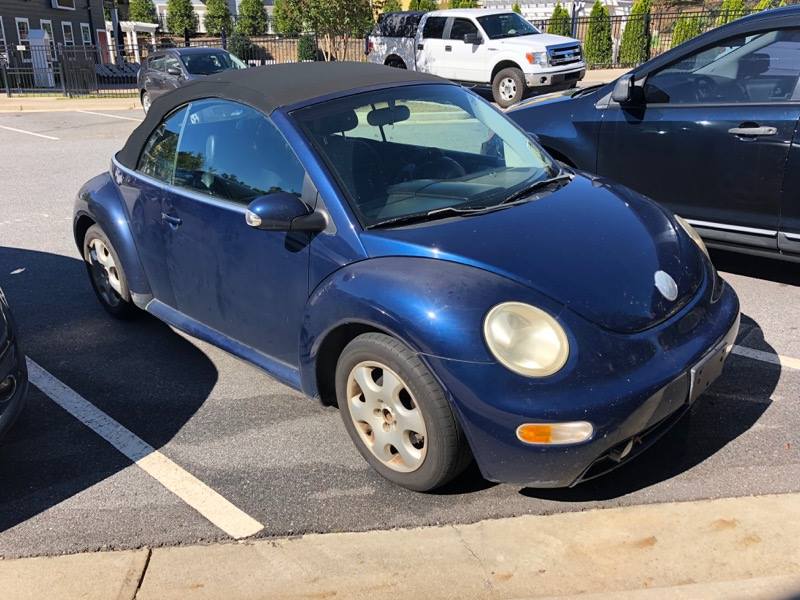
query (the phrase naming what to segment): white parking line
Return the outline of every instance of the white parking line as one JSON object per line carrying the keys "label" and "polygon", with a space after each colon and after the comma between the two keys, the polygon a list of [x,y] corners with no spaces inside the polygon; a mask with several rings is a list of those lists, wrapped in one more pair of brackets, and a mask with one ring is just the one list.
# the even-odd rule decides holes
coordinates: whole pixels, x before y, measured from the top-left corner
{"label": "white parking line", "polygon": [[265,526],[249,516],[204,483],[186,471],[59,380],[28,357],[29,380],[52,400],[113,446],[166,488],[231,537],[238,539],[250,536],[262,530]]}
{"label": "white parking line", "polygon": [[59,138],[57,137],[47,135],[15,128],[11,127],[5,126],[0,125],[0,129],[4,129],[9,131],[26,134],[46,139],[53,140],[59,140]]}
{"label": "white parking line", "polygon": [[75,112],[100,116],[125,120],[135,121],[138,122],[142,122],[143,119],[110,114],[85,110],[75,110]]}
{"label": "white parking line", "polygon": [[748,358],[781,366],[786,368],[795,369],[800,369],[800,359],[758,350],[742,346],[735,345],[732,350],[732,353]]}

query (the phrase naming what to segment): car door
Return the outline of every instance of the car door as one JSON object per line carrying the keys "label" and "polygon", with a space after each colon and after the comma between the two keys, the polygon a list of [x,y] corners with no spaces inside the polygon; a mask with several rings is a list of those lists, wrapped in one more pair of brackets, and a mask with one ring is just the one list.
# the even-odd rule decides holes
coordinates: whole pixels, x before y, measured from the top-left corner
{"label": "car door", "polygon": [[145,89],[150,95],[153,100],[164,92],[165,55],[155,55],[148,59],[144,83]]}
{"label": "car door", "polygon": [[456,80],[476,82],[486,78],[483,67],[484,60],[482,55],[485,50],[485,45],[465,43],[464,39],[466,35],[481,35],[475,23],[471,19],[458,17],[452,19],[446,30],[445,59],[445,72],[447,77]]}
{"label": "car door", "polygon": [[421,36],[416,48],[416,69],[420,71],[446,77],[446,58],[445,46],[449,45],[450,41],[444,39],[445,26],[447,22],[447,17],[432,16],[425,18]]}
{"label": "car door", "polygon": [[647,76],[642,87],[643,101],[626,107],[611,102],[603,115],[598,158],[598,173],[614,178],[662,203],[694,223],[706,239],[776,250],[783,172],[800,112],[797,87],[800,64],[797,29],[774,29],[737,35],[685,55],[664,68]]}
{"label": "car door", "polygon": [[166,198],[162,209],[168,221],[166,228],[166,258],[178,311],[226,336],[271,357],[292,365],[297,365],[300,324],[308,294],[309,234],[255,230],[246,224],[245,213],[250,201],[269,192],[284,191],[301,195],[313,207],[316,196],[291,148],[269,119],[254,109],[228,101],[210,99],[192,102],[179,143],[173,188]]}
{"label": "car door", "polygon": [[181,86],[185,78],[184,71],[180,60],[177,54],[171,52],[166,55],[164,60],[163,87],[164,92],[168,92]]}
{"label": "car door", "polygon": [[132,174],[121,169],[122,176],[118,178],[119,186],[130,212],[130,220],[138,254],[148,279],[153,297],[175,309],[176,304],[166,258],[166,222],[162,207],[173,181],[175,161],[179,136],[188,111],[182,108],[167,116],[148,138],[137,165],[136,172]]}

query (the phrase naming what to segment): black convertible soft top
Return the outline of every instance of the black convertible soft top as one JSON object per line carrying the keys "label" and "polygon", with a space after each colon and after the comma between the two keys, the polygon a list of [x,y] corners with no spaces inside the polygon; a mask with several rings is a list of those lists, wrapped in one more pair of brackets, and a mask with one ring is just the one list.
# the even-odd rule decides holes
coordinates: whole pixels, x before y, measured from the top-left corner
{"label": "black convertible soft top", "polygon": [[152,104],[145,119],[133,132],[117,155],[119,163],[134,170],[144,145],[151,133],[168,114],[178,107],[191,101],[206,98],[221,98],[243,103],[268,114],[280,107],[289,106],[322,97],[335,96],[368,88],[406,84],[431,83],[450,84],[447,80],[431,75],[373,64],[353,62],[310,62],[281,64],[237,70],[229,70],[194,81],[156,99]]}

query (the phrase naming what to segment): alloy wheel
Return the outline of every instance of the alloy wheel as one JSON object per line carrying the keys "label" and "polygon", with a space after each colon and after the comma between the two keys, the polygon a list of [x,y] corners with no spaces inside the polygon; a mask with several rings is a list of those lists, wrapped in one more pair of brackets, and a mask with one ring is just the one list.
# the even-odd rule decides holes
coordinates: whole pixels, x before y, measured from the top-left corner
{"label": "alloy wheel", "polygon": [[111,306],[116,306],[121,302],[122,286],[118,269],[113,256],[104,242],[97,238],[93,238],[87,244],[89,251],[91,273],[100,294],[105,302]]}
{"label": "alloy wheel", "polygon": [[417,470],[424,462],[427,450],[427,433],[423,414],[407,385],[398,374],[379,362],[368,361],[357,364],[350,372],[347,382],[347,399],[350,416],[362,441],[374,456],[390,469],[405,473]]}
{"label": "alloy wheel", "polygon": [[506,77],[500,81],[499,85],[499,89],[500,95],[505,101],[509,101],[513,100],[516,96],[517,92],[517,87],[516,83],[512,77]]}

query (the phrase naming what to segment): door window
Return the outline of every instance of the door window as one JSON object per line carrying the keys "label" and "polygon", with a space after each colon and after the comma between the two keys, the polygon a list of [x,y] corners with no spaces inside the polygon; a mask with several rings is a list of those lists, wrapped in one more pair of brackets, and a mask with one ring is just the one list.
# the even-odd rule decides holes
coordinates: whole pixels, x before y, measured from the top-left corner
{"label": "door window", "polygon": [[762,103],[799,101],[798,80],[800,76],[800,29],[781,29],[731,38],[688,55],[646,79],[644,90],[646,100],[650,103],[689,104]]}
{"label": "door window", "polygon": [[166,55],[163,60],[164,64],[162,68],[163,70],[176,69],[181,70],[180,62],[179,59],[171,55]]}
{"label": "door window", "polygon": [[274,192],[301,194],[305,172],[289,145],[269,119],[256,110],[233,102],[216,100],[205,100],[193,103],[180,140],[175,177],[175,185],[227,200],[245,204],[260,196]]}
{"label": "door window", "polygon": [[187,111],[185,107],[169,116],[161,123],[151,135],[146,144],[139,161],[137,170],[144,174],[157,179],[166,183],[172,183],[179,136]]}
{"label": "door window", "polygon": [[471,20],[464,18],[455,18],[450,30],[449,39],[463,41],[465,36],[465,35],[478,33],[477,27]]}
{"label": "door window", "polygon": [[446,21],[446,17],[429,17],[425,22],[423,29],[423,39],[442,39],[443,37]]}
{"label": "door window", "polygon": [[156,57],[151,57],[148,61],[148,66],[150,69],[163,72],[165,69],[165,56],[158,56]]}

